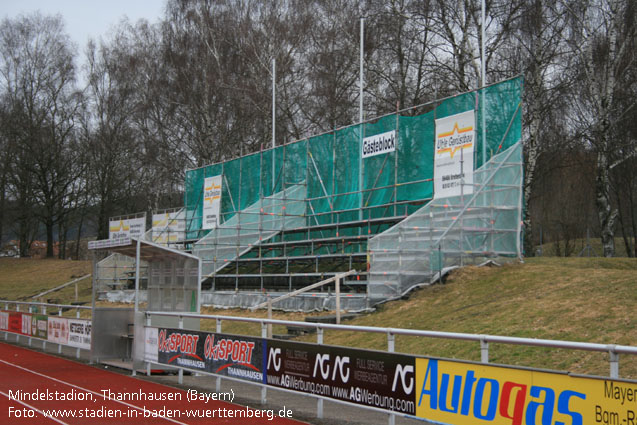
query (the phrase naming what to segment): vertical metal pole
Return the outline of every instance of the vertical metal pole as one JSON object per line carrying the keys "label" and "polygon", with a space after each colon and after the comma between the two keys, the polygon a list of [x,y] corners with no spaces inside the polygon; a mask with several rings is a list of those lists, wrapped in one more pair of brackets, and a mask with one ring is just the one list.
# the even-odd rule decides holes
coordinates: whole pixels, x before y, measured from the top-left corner
{"label": "vertical metal pole", "polygon": [[[179,368],[178,373],[178,382],[180,385],[183,384],[183,368]],[[182,316],[179,316],[178,323],[178,327],[179,329],[183,329],[183,325],[184,325]]]}
{"label": "vertical metal pole", "polygon": [[[268,320],[272,320],[272,301],[270,296],[268,293],[267,298],[267,316]],[[272,338],[272,324],[268,321],[267,328],[266,337],[268,338]]]}
{"label": "vertical metal pole", "polygon": [[[76,350],[76,358],[79,359],[80,357],[80,350],[79,346]],[[76,310],[76,318],[80,319],[80,312],[79,308],[77,309]]]}
{"label": "vertical metal pole", "polygon": [[482,20],[481,31],[481,40],[482,44],[481,51],[481,82],[482,88],[481,105],[482,137],[482,165],[486,164],[486,121],[485,98],[485,94],[484,89],[486,81],[486,67],[485,56],[486,40],[485,29],[486,13],[485,0],[481,0],[481,7]]}
{"label": "vertical metal pole", "polygon": [[[151,365],[150,361],[147,361],[146,364],[146,372],[147,376],[151,376]],[[150,315],[147,315],[146,320],[146,326],[149,327],[151,326],[151,319]]]}
{"label": "vertical metal pole", "polygon": [[400,104],[401,103],[397,102],[396,107],[396,120],[395,141],[396,145],[394,153],[394,191],[393,195],[394,201],[394,216],[397,216],[397,203],[398,201],[397,196],[398,174],[398,155],[399,149],[398,151],[399,137],[399,124],[400,126],[399,115]]}
{"label": "vertical metal pole", "polygon": [[[317,401],[317,418],[322,419],[323,417],[323,400],[324,399],[320,398]],[[317,344],[323,344],[323,330],[321,327],[317,327]]]}
{"label": "vertical metal pole", "polygon": [[389,332],[388,332],[387,336],[388,346],[388,352],[389,352],[393,353],[395,350],[395,336],[393,333]]}
{"label": "vertical metal pole", "polygon": [[340,280],[341,280],[340,276],[336,278],[335,282],[336,292],[336,323],[339,324],[341,323],[341,316],[340,295]]}
{"label": "vertical metal pole", "polygon": [[485,339],[481,339],[480,343],[481,349],[481,362],[484,363],[489,363],[489,343]]}
{"label": "vertical metal pole", "polygon": [[141,239],[137,238],[136,255],[136,260],[135,287],[134,310],[135,314],[137,314],[139,309],[139,293],[140,271],[140,266],[141,244]]}
{"label": "vertical metal pole", "polygon": [[274,57],[272,60],[272,194],[276,193],[275,192],[275,153],[276,141],[275,143],[276,135],[276,60]]}
{"label": "vertical metal pole", "polygon": [[[264,405],[267,403],[267,388],[266,386],[262,386],[261,391],[261,404]],[[266,338],[268,331],[268,325],[262,322],[261,325],[261,334],[262,338]]]}
{"label": "vertical metal pole", "polygon": [[363,186],[363,168],[362,147],[364,135],[364,126],[363,122],[364,118],[364,100],[363,96],[364,88],[364,27],[365,19],[361,15],[360,22],[360,34],[359,38],[360,42],[360,65],[359,96],[359,119],[360,131],[358,155],[359,157],[359,187],[358,187],[360,199],[359,206],[359,220],[362,221],[363,193],[362,194]]}
{"label": "vertical metal pole", "polygon": [[[222,320],[220,319],[216,319],[216,333],[221,333],[222,331]],[[221,391],[221,377],[217,376],[216,379],[216,391],[219,392]]]}
{"label": "vertical metal pole", "polygon": [[615,379],[619,378],[619,355],[612,347],[609,351],[610,359],[610,377]]}
{"label": "vertical metal pole", "polygon": [[[61,354],[62,350],[62,344],[60,343],[58,343],[58,354]],[[61,317],[62,315],[62,308],[60,307],[58,311],[58,316]]]}

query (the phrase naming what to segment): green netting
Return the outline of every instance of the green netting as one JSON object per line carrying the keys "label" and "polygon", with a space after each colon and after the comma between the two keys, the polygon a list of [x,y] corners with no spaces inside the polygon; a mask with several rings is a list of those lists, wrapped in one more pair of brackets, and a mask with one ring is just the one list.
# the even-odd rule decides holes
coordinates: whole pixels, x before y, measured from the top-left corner
{"label": "green netting", "polygon": [[[391,115],[377,120],[340,129],[330,133],[267,150],[222,163],[191,170],[186,173],[185,200],[188,239],[200,239],[208,231],[201,231],[204,177],[223,175],[221,223],[231,219],[236,213],[273,194],[286,193],[286,189],[299,184],[305,185],[305,225],[341,223],[365,219],[411,214],[433,197],[433,154],[435,119],[476,109],[476,145],[474,163],[476,169],[492,157],[516,143],[521,138],[521,113],[515,113],[520,103],[523,79],[515,78],[477,91],[463,94],[431,104],[429,112],[414,117],[411,110],[399,116]],[[363,138],[397,129],[396,151],[361,159],[361,144]],[[483,107],[486,112],[484,120],[486,147],[483,151]]]}

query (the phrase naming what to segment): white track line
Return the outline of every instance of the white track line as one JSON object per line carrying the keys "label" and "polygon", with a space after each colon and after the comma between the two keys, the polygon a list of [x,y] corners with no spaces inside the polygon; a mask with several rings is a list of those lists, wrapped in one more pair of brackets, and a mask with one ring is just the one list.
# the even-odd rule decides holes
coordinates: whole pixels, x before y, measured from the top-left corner
{"label": "white track line", "polygon": [[[105,401],[111,401],[116,402],[135,409],[145,412],[152,412],[150,410],[127,403],[126,402],[110,398],[106,398],[105,395],[76,385],[32,370],[8,362],[0,359],[0,362],[5,364],[34,374],[75,388],[98,396],[104,398]],[[187,423],[181,422],[170,418],[159,416],[152,416],[162,419],[181,425],[188,425]]]}
{"label": "white track line", "polygon": [[27,407],[39,413],[46,418],[56,422],[63,425],[70,425],[70,424],[57,419],[51,416],[46,415],[40,410],[35,407],[28,404],[24,402],[11,397],[6,393],[2,391],[0,391],[0,395],[1,394],[7,397],[10,401],[14,401]]}

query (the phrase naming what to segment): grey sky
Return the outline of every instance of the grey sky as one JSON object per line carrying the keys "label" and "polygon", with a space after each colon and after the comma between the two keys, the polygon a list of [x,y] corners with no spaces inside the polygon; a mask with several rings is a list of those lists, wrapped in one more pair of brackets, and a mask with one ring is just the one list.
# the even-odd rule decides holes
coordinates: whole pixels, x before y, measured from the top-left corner
{"label": "grey sky", "polygon": [[101,37],[106,37],[110,28],[116,25],[122,18],[127,17],[132,23],[143,17],[153,24],[162,16],[166,1],[162,0],[0,0],[0,18],[13,18],[21,14],[27,14],[34,11],[39,10],[44,14],[59,14],[63,17],[66,29],[71,38],[77,45],[80,55],[84,50],[86,44],[90,37],[97,39]]}

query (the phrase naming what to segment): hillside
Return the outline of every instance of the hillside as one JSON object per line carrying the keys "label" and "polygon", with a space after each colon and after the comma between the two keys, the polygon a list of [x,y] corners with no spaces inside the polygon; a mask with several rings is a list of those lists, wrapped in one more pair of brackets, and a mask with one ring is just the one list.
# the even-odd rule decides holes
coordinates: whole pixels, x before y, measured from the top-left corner
{"label": "hillside", "polygon": [[[348,324],[487,334],[633,345],[637,344],[637,259],[619,258],[567,258],[546,257],[528,259],[526,263],[484,268],[469,267],[453,272],[444,284],[423,288],[412,293],[408,299],[388,303],[379,307],[377,311],[352,320]],[[90,263],[52,260],[13,260],[1,259],[0,264],[0,298],[17,298],[32,295],[90,272]],[[498,345],[490,344],[490,358],[492,362],[565,370],[575,373],[608,375],[608,354]],[[480,351],[477,343],[406,337],[396,337],[396,351],[451,358],[479,360]],[[325,343],[386,350],[386,336],[331,331],[325,333]],[[637,378],[637,357],[620,356],[620,376]],[[224,332],[261,334],[258,325],[225,322]],[[204,313],[264,317],[265,311],[225,310],[203,308]],[[67,287],[66,293],[50,295],[62,302],[73,302],[74,291]],[[275,312],[275,318],[302,320],[303,314]],[[81,285],[81,299],[90,299],[89,282]],[[214,321],[202,323],[203,329],[214,329]],[[316,335],[309,335],[301,339],[314,342]],[[286,332],[280,327],[275,327],[275,333]]]}
{"label": "hillside", "polygon": [[[632,345],[637,345],[637,260],[622,258],[545,258],[530,258],[525,263],[486,268],[470,267],[454,272],[444,285],[436,285],[416,291],[406,300],[385,304],[377,312],[350,322],[351,324],[499,335]],[[576,373],[608,375],[608,354],[498,345],[490,344],[490,358],[492,362],[566,370]],[[480,350],[477,343],[407,337],[396,337],[396,350],[440,357],[480,360]],[[382,335],[371,336],[355,333],[341,333],[327,332],[324,341],[329,344],[359,346],[386,350],[386,337]],[[620,376],[637,378],[637,357],[620,356]]]}
{"label": "hillside", "polygon": [[[77,261],[50,259],[28,259],[0,258],[0,299],[21,300],[26,300],[33,296],[50,289],[92,272],[92,265],[90,261]],[[75,300],[75,288],[72,286],[51,294],[44,298],[56,299],[61,303],[69,303]],[[86,279],[79,284],[80,300],[90,300],[91,288],[91,279]]]}

